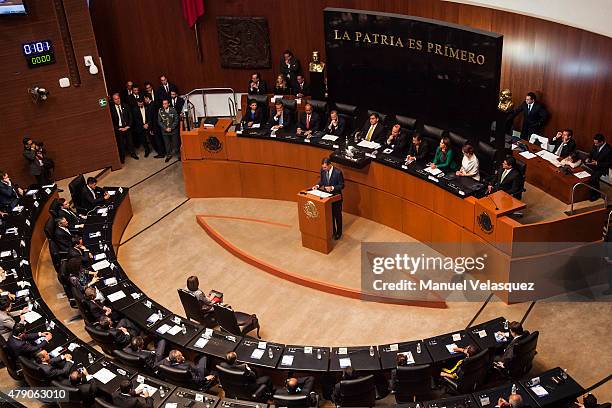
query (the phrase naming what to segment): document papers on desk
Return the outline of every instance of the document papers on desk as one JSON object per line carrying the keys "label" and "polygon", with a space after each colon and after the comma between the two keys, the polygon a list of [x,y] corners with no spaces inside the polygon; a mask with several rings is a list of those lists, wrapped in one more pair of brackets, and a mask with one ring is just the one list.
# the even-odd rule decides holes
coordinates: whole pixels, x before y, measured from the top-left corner
{"label": "document papers on desk", "polygon": [[156,329],[156,332],[163,335],[164,334],[169,332],[170,330],[170,326],[167,324],[163,324],[163,325]]}
{"label": "document papers on desk", "polygon": [[434,176],[436,176],[442,173],[442,171],[440,169],[436,168],[432,169],[431,167],[427,167],[423,169]]}
{"label": "document papers on desk", "polygon": [[336,141],[339,137],[334,135],[327,134],[322,137],[323,141],[324,140]]}
{"label": "document papers on desk", "polygon": [[446,345],[446,347],[450,354],[457,354],[458,352],[454,349],[458,347],[457,346],[455,343],[453,343],[451,344]]}
{"label": "document papers on desk", "polygon": [[121,299],[126,297],[125,293],[121,290],[119,291],[118,291],[108,295],[107,298],[110,302],[114,302]]}
{"label": "document papers on desk", "polygon": [[281,365],[284,366],[292,366],[294,358],[294,356],[292,355],[283,355],[281,362]]}
{"label": "document papers on desk", "polygon": [[251,358],[258,360],[263,356],[264,352],[264,350],[259,348],[255,348],[257,349],[254,349],[251,355]]}
{"label": "document papers on desk", "polygon": [[401,354],[405,356],[406,356],[407,360],[407,364],[415,364],[415,361],[413,355],[411,351],[407,351],[409,352],[401,352],[397,354]]}
{"label": "document papers on desk", "polygon": [[548,395],[548,391],[543,387],[541,385],[537,385],[531,388],[531,390],[539,397],[544,397]]}
{"label": "document papers on desk", "polygon": [[260,127],[260,123],[253,123],[251,127],[253,129],[259,129]]}
{"label": "document papers on desk", "polygon": [[550,152],[546,150],[540,150],[540,151],[536,153],[536,155],[554,164],[559,162],[558,161],[559,157],[553,153]]}
{"label": "document papers on desk", "polygon": [[525,151],[518,154],[527,159],[531,159],[536,157],[536,155],[528,151]]}
{"label": "document papers on desk", "polygon": [[114,373],[109,370],[105,368],[102,368],[94,374],[93,373],[93,377],[99,381],[104,384],[106,384],[115,378],[116,376]]}
{"label": "document papers on desk", "polygon": [[34,311],[29,311],[23,315],[25,321],[30,324],[42,317],[40,314]]}
{"label": "document papers on desk", "polygon": [[205,347],[209,340],[209,339],[202,337],[203,338],[199,338],[194,345],[196,348],[200,348],[201,349]]}
{"label": "document papers on desk", "polygon": [[333,196],[330,193],[315,189],[311,190],[308,190],[307,193],[310,194],[317,196],[321,198],[327,198]]}
{"label": "document papers on desk", "polygon": [[346,358],[340,358],[339,361],[340,368],[344,369],[345,368],[351,366],[351,361],[349,357],[344,357]]}
{"label": "document papers on desk", "polygon": [[97,272],[97,271],[101,270],[110,266],[110,263],[105,259],[102,260],[97,262],[91,265],[92,269]]}
{"label": "document papers on desk", "polygon": [[357,145],[357,146],[371,149],[377,149],[381,147],[382,146],[378,143],[370,141],[365,140],[361,140]]}
{"label": "document papers on desk", "polygon": [[580,171],[582,172],[574,173],[574,176],[580,179],[590,177],[590,173],[586,171]]}

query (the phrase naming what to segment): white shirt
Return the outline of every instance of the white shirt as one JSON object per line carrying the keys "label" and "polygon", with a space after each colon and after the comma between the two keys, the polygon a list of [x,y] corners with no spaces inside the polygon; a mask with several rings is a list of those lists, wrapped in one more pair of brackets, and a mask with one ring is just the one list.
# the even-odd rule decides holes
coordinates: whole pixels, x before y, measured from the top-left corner
{"label": "white shirt", "polygon": [[529,104],[527,104],[528,108],[528,112],[529,114],[533,106],[533,103]]}
{"label": "white shirt", "polygon": [[463,156],[462,162],[461,169],[466,176],[469,176],[478,181],[480,180],[479,169],[479,161],[474,153],[469,159],[467,155]]}
{"label": "white shirt", "polygon": [[88,186],[87,187],[92,194],[92,195],[95,200],[96,196],[95,191]]}
{"label": "white shirt", "polygon": [[146,119],[145,108],[144,106],[139,108],[142,118],[143,124],[145,124],[147,123]]}
{"label": "white shirt", "polygon": [[333,166],[331,166],[327,173],[327,180],[328,184],[330,182],[333,170]]}
{"label": "white shirt", "polygon": [[116,112],[117,110],[118,120],[118,125],[119,127],[123,127],[122,118],[122,113],[121,106],[116,104],[115,103]]}

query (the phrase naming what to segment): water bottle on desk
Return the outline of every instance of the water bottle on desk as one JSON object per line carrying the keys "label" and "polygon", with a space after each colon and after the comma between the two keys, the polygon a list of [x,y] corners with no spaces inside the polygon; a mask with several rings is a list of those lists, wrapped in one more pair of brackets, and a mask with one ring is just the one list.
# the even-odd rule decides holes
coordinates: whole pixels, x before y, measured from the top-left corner
{"label": "water bottle on desk", "polygon": [[373,357],[375,353],[374,352],[374,347],[372,346],[370,346],[369,351],[370,356]]}
{"label": "water bottle on desk", "polygon": [[93,355],[90,353],[88,353],[88,361],[90,365],[93,364],[94,360]]}
{"label": "water bottle on desk", "polygon": [[512,384],[511,394],[516,394],[517,392],[517,388],[515,383]]}
{"label": "water bottle on desk", "polygon": [[416,350],[419,355],[421,352],[421,346],[420,341],[418,344],[417,342],[417,346]]}
{"label": "water bottle on desk", "polygon": [[507,330],[508,330],[508,326],[509,328],[508,324],[509,324],[507,319],[506,321],[505,319],[504,324],[504,329]]}
{"label": "water bottle on desk", "polygon": [[268,356],[271,360],[272,359],[274,355],[273,354],[272,348],[270,346],[268,349]]}
{"label": "water bottle on desk", "polygon": [[319,347],[317,350],[317,354],[316,356],[318,360],[321,360],[322,359],[322,355],[321,350]]}
{"label": "water bottle on desk", "polygon": [[187,330],[185,325],[183,322],[182,327],[182,333],[184,336],[187,332]]}

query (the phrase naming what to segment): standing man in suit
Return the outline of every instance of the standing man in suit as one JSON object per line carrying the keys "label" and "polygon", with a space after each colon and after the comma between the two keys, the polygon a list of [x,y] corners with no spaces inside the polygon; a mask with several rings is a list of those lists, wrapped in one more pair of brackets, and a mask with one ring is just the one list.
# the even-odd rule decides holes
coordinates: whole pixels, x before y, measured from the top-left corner
{"label": "standing man in suit", "polygon": [[23,195],[23,190],[17,186],[13,185],[10,179],[8,174],[4,171],[0,170],[0,211],[8,212],[14,208],[18,203],[19,197]]}
{"label": "standing man in suit", "polygon": [[310,91],[310,85],[306,82],[303,74],[298,74],[296,78],[296,82],[294,90],[296,97],[301,98],[305,96],[310,96],[311,92]]}
{"label": "standing man in suit", "polygon": [[573,138],[573,131],[570,129],[564,129],[563,131],[559,131],[552,139],[552,145],[554,146],[553,153],[563,159],[569,156],[576,151],[576,144]]}
{"label": "standing man in suit", "polygon": [[362,128],[360,136],[362,140],[372,141],[380,144],[384,143],[384,131],[383,126],[380,122],[380,116],[376,113],[372,113]]}
{"label": "standing man in suit", "polygon": [[134,150],[131,131],[132,125],[132,116],[129,107],[121,102],[121,99],[118,93],[114,93],[112,97],[113,103],[110,108],[113,125],[121,162],[123,165],[125,162],[126,151],[131,157],[137,160],[139,159]]}
{"label": "standing man in suit", "polygon": [[131,380],[122,380],[119,389],[112,394],[112,404],[121,408],[154,408],[153,399],[145,389],[140,396],[136,394]]}
{"label": "standing man in suit", "polygon": [[[584,164],[591,170],[591,177],[589,183],[593,188],[600,189],[599,180],[601,176],[607,174],[612,164],[612,148],[606,142],[605,135],[599,133],[594,136],[593,146]],[[598,192],[591,190],[591,194],[590,199],[593,201],[599,198],[600,194]]]}
{"label": "standing man in suit", "polygon": [[542,104],[536,102],[536,95],[532,92],[528,92],[523,103],[512,112],[512,120],[521,113],[523,114],[523,123],[521,131],[521,138],[525,140],[529,140],[530,136],[535,133],[541,136],[545,122],[548,117],[548,114],[545,108]]}
{"label": "standing man in suit", "polygon": [[258,105],[258,103],[254,100],[249,100],[249,108],[243,116],[242,120],[243,124],[246,128],[250,128],[254,125],[257,124],[261,126],[263,119],[263,114],[262,110]]}
{"label": "standing man in suit", "polygon": [[276,100],[274,110],[271,114],[268,124],[271,130],[287,129],[291,129],[292,123],[291,114],[289,110],[284,108],[283,104],[280,100]]}
{"label": "standing man in suit", "polygon": [[300,61],[295,57],[291,51],[287,49],[284,51],[282,56],[280,60],[280,65],[279,70],[282,75],[286,78],[287,83],[292,89],[296,89],[295,86],[298,74],[302,72]]}
{"label": "standing man in suit", "polygon": [[265,81],[261,79],[259,71],[252,74],[252,75],[248,85],[248,95],[263,95],[267,94],[267,85]]}
{"label": "standing man in suit", "polygon": [[489,183],[487,190],[487,195],[495,191],[501,190],[513,196],[521,192],[522,180],[522,176],[516,168],[516,160],[511,156],[507,156],[502,163],[502,168],[497,171],[491,183]]}
{"label": "standing man in suit", "polygon": [[145,94],[144,98],[144,102],[145,108],[149,111],[149,115],[147,131],[150,143],[157,154],[153,158],[165,158],[165,150],[161,134],[161,130],[157,122],[156,117],[158,110],[157,106],[152,100],[150,94]]}
{"label": "standing man in suit", "polygon": [[165,75],[161,75],[160,78],[160,85],[158,89],[158,93],[162,101],[165,99],[171,100],[171,92],[174,91],[178,93],[178,88],[172,83],[170,83]]}
{"label": "standing man in suit", "polygon": [[56,226],[53,239],[58,247],[59,251],[63,252],[67,252],[72,246],[72,235],[68,228],[68,222],[64,216],[55,220]]}
{"label": "standing man in suit", "polygon": [[528,331],[524,330],[521,323],[516,321],[508,323],[508,327],[510,332],[511,339],[504,351],[501,357],[496,357],[495,365],[501,368],[505,368],[510,364],[514,357],[514,348],[518,341],[523,338],[529,335]]}
{"label": "standing man in suit", "polygon": [[154,89],[151,83],[147,81],[145,83],[144,81],[145,91],[145,95],[149,95],[152,104],[156,107],[160,105],[161,101],[160,95],[158,91]]}
{"label": "standing man in suit", "polygon": [[128,101],[129,97],[131,96],[133,92],[133,88],[134,84],[132,80],[127,80],[124,89],[121,91],[120,96],[124,101]]}
{"label": "standing man in suit", "polygon": [[320,117],[318,113],[313,111],[313,108],[311,104],[307,103],[305,106],[304,111],[300,116],[296,133],[300,135],[302,134],[306,137],[311,137],[312,133],[319,130],[320,124]]}
{"label": "standing man in suit", "polygon": [[45,350],[41,350],[36,353],[36,359],[42,370],[44,375],[44,379],[50,381],[58,378],[59,377],[67,377],[74,363],[71,355],[67,353],[50,359],[49,353]]}
{"label": "standing man in suit", "polygon": [[185,104],[185,100],[179,96],[177,92],[173,90],[173,91],[170,92],[170,105],[176,110],[179,115],[180,116],[182,112],[184,104]]}
{"label": "standing man in suit", "polygon": [[145,150],[145,158],[149,156],[151,152],[151,144],[153,144],[151,140],[151,133],[150,133],[152,118],[152,112],[150,106],[145,105],[144,98],[138,100],[133,110],[133,119],[135,131],[138,140],[143,146]]}
{"label": "standing man in suit", "polygon": [[24,148],[23,155],[25,159],[29,162],[29,166],[30,174],[35,177],[37,184],[42,185],[48,184],[48,181],[45,176],[45,171],[43,163],[43,157],[42,152],[36,150],[36,146],[30,138],[24,138],[23,140]]}
{"label": "standing man in suit", "polygon": [[86,183],[81,193],[81,200],[82,204],[87,211],[91,211],[96,206],[104,205],[106,201],[110,199],[110,195],[97,186],[97,179],[93,177],[88,177]]}
{"label": "standing man in suit", "polygon": [[328,134],[341,137],[344,136],[345,130],[345,120],[341,117],[339,117],[337,110],[332,110],[328,119],[328,121],[325,127],[324,132]]}
{"label": "standing man in suit", "polygon": [[341,199],[333,203],[332,204],[332,214],[333,234],[334,240],[339,240],[342,235],[342,191],[344,187],[344,179],[342,171],[331,164],[331,160],[327,157],[321,161],[320,179],[317,185],[314,186],[313,189],[320,189],[333,195],[340,194]]}
{"label": "standing man in suit", "polygon": [[158,123],[161,129],[166,152],[166,157],[165,162],[169,162],[175,153],[180,158],[178,139],[179,137],[178,132],[179,116],[176,110],[170,106],[169,99],[164,99],[162,102],[162,106],[158,112]]}

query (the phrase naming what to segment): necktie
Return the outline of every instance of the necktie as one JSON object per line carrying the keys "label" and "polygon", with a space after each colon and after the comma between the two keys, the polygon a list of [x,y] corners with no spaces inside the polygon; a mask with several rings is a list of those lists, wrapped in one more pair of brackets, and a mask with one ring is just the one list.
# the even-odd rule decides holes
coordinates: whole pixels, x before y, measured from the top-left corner
{"label": "necktie", "polygon": [[167,94],[168,92],[168,87],[167,83],[164,87],[166,92]]}
{"label": "necktie", "polygon": [[371,125],[370,128],[367,133],[366,138],[367,141],[370,141],[374,130],[374,126],[376,125]]}
{"label": "necktie", "polygon": [[119,119],[119,126],[122,127],[123,125],[123,113],[120,105],[116,105]]}
{"label": "necktie", "polygon": [[503,181],[507,175],[509,171],[508,169],[505,169],[502,174],[500,181],[500,183],[503,182]]}
{"label": "necktie", "polygon": [[306,121],[306,128],[309,129],[310,115],[311,114],[307,114]]}
{"label": "necktie", "polygon": [[532,108],[532,104],[529,104],[528,107],[528,112],[529,114]]}

